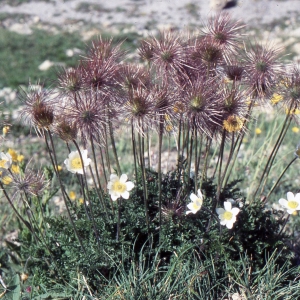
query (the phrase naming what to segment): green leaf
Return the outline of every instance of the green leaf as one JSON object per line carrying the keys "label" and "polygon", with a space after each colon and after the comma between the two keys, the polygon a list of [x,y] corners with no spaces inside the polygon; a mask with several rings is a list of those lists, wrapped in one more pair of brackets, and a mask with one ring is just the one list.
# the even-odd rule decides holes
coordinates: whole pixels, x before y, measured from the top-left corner
{"label": "green leaf", "polygon": [[6,295],[9,296],[9,299],[16,300],[20,300],[21,298],[21,293],[20,278],[18,274],[17,274],[13,276],[12,285],[7,288],[8,291]]}

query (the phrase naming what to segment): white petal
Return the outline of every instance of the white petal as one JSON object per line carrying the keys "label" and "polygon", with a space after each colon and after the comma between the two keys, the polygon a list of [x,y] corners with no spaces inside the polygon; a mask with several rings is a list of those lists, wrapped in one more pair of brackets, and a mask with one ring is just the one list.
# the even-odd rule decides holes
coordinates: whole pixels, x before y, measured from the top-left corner
{"label": "white petal", "polygon": [[288,201],[285,199],[281,198],[280,200],[279,198],[279,204],[286,208],[287,206]]}
{"label": "white petal", "polygon": [[300,202],[300,193],[297,193],[295,196],[295,200],[298,202]]}
{"label": "white petal", "polygon": [[86,167],[90,165],[91,161],[91,159],[90,158],[86,158],[84,161],[84,166]]}
{"label": "white petal", "polygon": [[195,214],[198,210],[199,209],[195,209],[193,203],[191,203],[187,205],[187,209],[188,207],[191,211],[191,212]]}
{"label": "white petal", "polygon": [[124,191],[121,195],[124,199],[128,199],[129,197],[129,192],[128,191]]}
{"label": "white petal", "polygon": [[119,180],[119,177],[115,174],[111,174],[110,177],[110,181],[114,181],[112,182]]}
{"label": "white petal", "polygon": [[226,220],[221,220],[220,223],[222,225],[226,225],[228,221]]}
{"label": "white petal", "polygon": [[194,215],[194,212],[192,211],[186,211],[186,215],[193,213]]}
{"label": "white petal", "polygon": [[226,226],[228,229],[232,229],[234,223],[231,219],[231,221],[228,221],[226,225]]}
{"label": "white petal", "polygon": [[225,210],[222,208],[216,208],[216,213],[220,215],[223,214],[224,214]]}
{"label": "white petal", "polygon": [[232,205],[229,201],[225,201],[224,203],[224,207],[226,211],[231,211]]}
{"label": "white petal", "polygon": [[226,220],[224,218],[224,214],[221,214],[217,217],[222,221]]}
{"label": "white petal", "polygon": [[81,151],[81,154],[83,158],[87,158],[88,151],[89,150],[85,149]]}
{"label": "white petal", "polygon": [[234,215],[236,216],[240,211],[240,209],[235,207],[234,209],[233,207],[231,211],[233,214]]}
{"label": "white petal", "polygon": [[116,193],[112,193],[111,195],[111,199],[114,201],[116,201],[120,196],[120,195]]}
{"label": "white petal", "polygon": [[202,199],[199,198],[199,199],[195,201],[195,203],[199,208],[200,209],[202,205],[203,202]]}
{"label": "white petal", "polygon": [[193,192],[190,196],[190,200],[192,200],[194,202],[199,199],[198,198]]}
{"label": "white petal", "polygon": [[122,174],[120,178],[120,182],[123,183],[125,183],[126,182],[128,178],[126,174]]}
{"label": "white petal", "polygon": [[287,200],[289,201],[294,200],[295,197],[293,193],[292,192],[288,192],[287,195]]}
{"label": "white petal", "polygon": [[[75,169],[77,170],[73,172],[76,173],[84,175],[82,174],[84,174],[83,169]],[[72,171],[71,170],[71,172],[72,172]]]}
{"label": "white petal", "polygon": [[125,181],[126,189],[127,191],[131,191],[134,187],[134,183],[130,181],[126,182]]}
{"label": "white petal", "polygon": [[199,198],[202,199],[203,199],[203,197],[202,193],[200,189],[198,189],[197,193]]}
{"label": "white petal", "polygon": [[107,189],[111,189],[112,187],[112,182],[109,181],[107,185]]}
{"label": "white petal", "polygon": [[295,210],[292,210],[288,209],[287,212],[288,214],[292,214]]}

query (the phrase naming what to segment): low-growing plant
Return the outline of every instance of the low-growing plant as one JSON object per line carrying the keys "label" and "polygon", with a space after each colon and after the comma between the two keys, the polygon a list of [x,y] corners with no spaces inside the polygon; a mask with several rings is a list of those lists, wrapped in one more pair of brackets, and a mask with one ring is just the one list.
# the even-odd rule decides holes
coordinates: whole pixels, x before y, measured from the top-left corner
{"label": "low-growing plant", "polygon": [[[21,118],[30,125],[44,142],[50,165],[36,171],[32,165],[24,162],[13,149],[0,153],[1,180],[0,185],[3,195],[19,220],[19,246],[4,256],[14,260],[14,264],[24,266],[22,283],[15,277],[15,284],[9,288],[5,284],[3,294],[21,290],[28,299],[64,297],[70,299],[176,299],[228,299],[235,294],[242,299],[293,299],[299,286],[296,279],[298,256],[289,225],[289,218],[300,209],[300,193],[287,192],[287,199],[279,198],[281,209],[274,211],[270,204],[270,199],[285,175],[299,156],[299,149],[287,165],[283,166],[275,181],[270,182],[270,174],[277,159],[277,155],[290,126],[297,118],[300,100],[300,68],[296,65],[285,69],[281,62],[279,49],[269,45],[251,44],[245,48],[240,23],[232,21],[228,14],[220,14],[211,20],[199,34],[185,36],[166,31],[142,40],[138,49],[143,64],[127,63],[121,45],[99,37],[91,46],[76,68],[65,69],[58,76],[56,89],[49,90],[42,85],[30,85],[28,90],[20,90]],[[264,149],[267,153],[251,177],[233,170],[240,165],[239,156],[242,152],[242,146],[258,109],[267,104],[285,117],[276,135],[273,131]],[[123,171],[123,161],[119,153],[122,138],[130,145],[125,162],[133,167],[127,175]],[[51,200],[55,196],[59,197],[62,207],[59,215]],[[257,164],[259,160],[253,155],[248,163]],[[64,156],[64,169],[60,166]],[[257,136],[262,129],[256,128]],[[154,134],[157,142],[153,145]],[[14,275],[8,274],[4,280]]]}

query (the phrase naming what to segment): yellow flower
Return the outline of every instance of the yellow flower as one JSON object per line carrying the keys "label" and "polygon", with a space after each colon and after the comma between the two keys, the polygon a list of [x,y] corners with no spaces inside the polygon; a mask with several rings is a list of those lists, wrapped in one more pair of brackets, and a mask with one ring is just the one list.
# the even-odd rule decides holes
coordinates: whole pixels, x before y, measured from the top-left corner
{"label": "yellow flower", "polygon": [[11,168],[12,173],[17,174],[21,173],[20,172],[20,169],[18,165],[12,165]]}
{"label": "yellow flower", "polygon": [[231,132],[235,132],[241,130],[243,126],[243,120],[237,116],[233,115],[230,115],[227,119],[223,121],[223,127],[226,131]]}
{"label": "yellow flower", "polygon": [[11,183],[12,182],[12,178],[8,176],[4,176],[2,179],[3,184],[7,185]]}
{"label": "yellow flower", "polygon": [[3,135],[6,135],[9,131],[10,127],[8,126],[4,126],[2,130],[3,130]]}
{"label": "yellow flower", "polygon": [[294,133],[298,133],[299,132],[299,128],[297,127],[293,127],[292,130]]}
{"label": "yellow flower", "polygon": [[184,104],[178,101],[176,101],[173,107],[173,111],[176,113],[180,113],[180,114],[184,112]]}
{"label": "yellow flower", "polygon": [[19,155],[18,154],[17,159],[18,162],[22,162],[24,159],[24,155]]}
{"label": "yellow flower", "polygon": [[56,168],[58,172],[62,170],[62,167],[59,165],[57,165]]}
{"label": "yellow flower", "polygon": [[84,199],[83,198],[79,198],[78,202],[79,200],[79,204],[83,204],[84,203]]}
{"label": "yellow flower", "polygon": [[272,101],[270,102],[274,105],[283,100],[283,96],[277,93],[274,93],[270,101]]}
{"label": "yellow flower", "polygon": [[293,215],[297,215],[298,214],[297,211],[295,211],[291,214]]}
{"label": "yellow flower", "polygon": [[296,115],[300,114],[300,110],[296,108],[294,109],[289,110],[287,107],[285,111],[286,113],[287,114],[292,115]]}
{"label": "yellow flower", "polygon": [[70,191],[69,193],[69,197],[71,200],[75,200],[76,198],[76,193],[74,191]]}
{"label": "yellow flower", "polygon": [[10,148],[9,147],[8,152],[11,156],[12,158],[13,163],[14,162],[17,162],[17,158],[18,156],[15,150],[14,150]]}
{"label": "yellow flower", "polygon": [[260,128],[256,128],[255,131],[256,134],[259,135],[263,132],[262,131]]}
{"label": "yellow flower", "polygon": [[8,169],[11,166],[12,162],[12,158],[10,154],[8,153],[4,154],[6,153],[1,152],[0,155],[0,168]]}
{"label": "yellow flower", "polygon": [[166,125],[166,130],[167,132],[171,132],[173,130],[173,126],[171,125]]}

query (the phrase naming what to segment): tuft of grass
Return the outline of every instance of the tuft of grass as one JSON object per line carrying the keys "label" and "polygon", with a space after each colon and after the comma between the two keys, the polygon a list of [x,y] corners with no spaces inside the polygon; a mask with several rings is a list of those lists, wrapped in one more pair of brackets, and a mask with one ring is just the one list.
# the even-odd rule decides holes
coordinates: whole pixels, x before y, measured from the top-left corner
{"label": "tuft of grass", "polygon": [[40,71],[37,67],[47,59],[56,63],[62,63],[68,66],[76,66],[78,58],[66,56],[66,49],[73,48],[84,49],[85,45],[77,33],[69,34],[71,33],[62,32],[58,34],[52,34],[42,30],[35,29],[31,35],[21,35],[17,33],[11,32],[4,29],[0,29],[0,88],[9,86],[15,88],[21,85],[27,84],[29,80],[36,83],[39,79],[42,83],[47,80],[48,86],[56,77],[57,71],[55,67],[52,67],[46,71]]}

